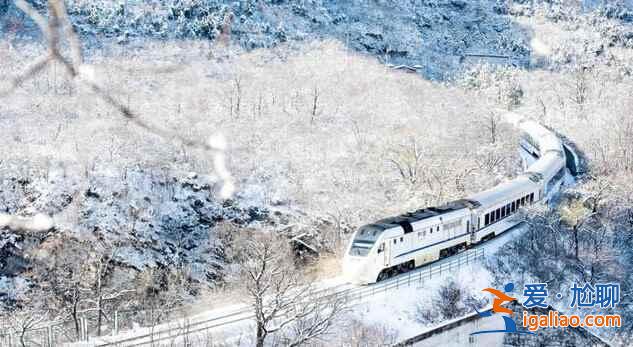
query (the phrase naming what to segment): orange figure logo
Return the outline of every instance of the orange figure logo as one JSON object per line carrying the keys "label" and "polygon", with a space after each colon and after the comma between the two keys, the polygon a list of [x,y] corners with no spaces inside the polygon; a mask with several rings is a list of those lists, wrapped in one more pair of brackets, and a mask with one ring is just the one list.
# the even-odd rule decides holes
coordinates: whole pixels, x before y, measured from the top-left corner
{"label": "orange figure logo", "polygon": [[[492,311],[495,313],[504,313],[511,314],[514,312],[510,309],[502,306],[500,306],[506,302],[511,302],[516,300],[516,298],[510,296],[499,290],[492,288],[486,288],[482,291],[486,291],[496,296],[493,300],[493,306]],[[512,290],[512,288],[508,288],[508,284],[505,289],[507,293]]]}
{"label": "orange figure logo", "polygon": [[471,335],[494,333],[507,333],[530,334],[534,333],[517,329],[516,324],[511,317],[509,317],[514,313],[511,309],[501,306],[507,302],[511,302],[517,299],[506,294],[512,292],[514,288],[514,283],[507,283],[504,287],[504,292],[493,288],[486,288],[482,291],[488,292],[494,295],[492,310],[479,312],[476,308],[475,311],[482,317],[489,317],[493,315],[493,313],[504,314],[508,314],[509,316],[504,315],[502,316],[506,329],[477,331],[470,334]]}

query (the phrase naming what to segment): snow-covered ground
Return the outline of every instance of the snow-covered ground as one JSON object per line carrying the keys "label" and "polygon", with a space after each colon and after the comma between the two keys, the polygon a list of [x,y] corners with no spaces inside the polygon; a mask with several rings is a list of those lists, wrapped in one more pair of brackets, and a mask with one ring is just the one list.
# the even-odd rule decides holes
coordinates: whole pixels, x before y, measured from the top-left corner
{"label": "snow-covered ground", "polygon": [[464,267],[453,273],[448,272],[430,280],[426,280],[419,285],[397,289],[376,295],[371,301],[357,305],[354,309],[353,314],[367,324],[382,326],[396,332],[399,340],[406,339],[417,335],[434,326],[418,323],[415,318],[417,306],[422,305],[428,307],[433,307],[433,297],[440,287],[450,279],[454,279],[467,290],[475,292],[490,286],[491,277],[481,264],[473,264]]}
{"label": "snow-covered ground", "polygon": [[[415,318],[415,311],[418,306],[433,307],[433,296],[443,284],[452,279],[469,292],[478,292],[491,285],[491,276],[480,261],[467,265],[463,265],[425,279],[420,283],[416,282],[383,292],[378,290],[376,294],[365,294],[360,298],[355,298],[350,304],[351,309],[347,319],[356,319],[366,324],[380,326],[390,330],[400,340],[412,337],[434,326],[417,322]],[[188,317],[150,328],[142,327],[122,332],[114,336],[107,336],[76,344],[72,346],[98,346],[116,343],[120,346],[124,346],[152,341],[156,343],[168,345],[175,343],[182,343],[186,339],[201,341],[211,338],[215,341],[221,341],[231,344],[247,346],[252,341],[253,323],[251,309],[247,304],[235,304],[206,311]],[[499,247],[520,235],[524,228],[518,226],[476,248],[485,248],[486,260],[490,259]],[[319,290],[331,290],[339,292],[360,287],[346,283],[341,276],[320,281],[316,286]],[[430,266],[436,266],[448,262],[452,259],[444,259]],[[424,272],[425,266],[419,270]]]}

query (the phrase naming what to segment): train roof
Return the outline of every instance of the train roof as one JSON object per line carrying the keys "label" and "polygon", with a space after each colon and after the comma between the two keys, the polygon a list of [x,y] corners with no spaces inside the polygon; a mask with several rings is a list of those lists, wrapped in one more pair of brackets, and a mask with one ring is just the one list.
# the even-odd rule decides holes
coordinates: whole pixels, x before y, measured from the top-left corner
{"label": "train roof", "polygon": [[481,205],[476,201],[465,199],[462,199],[453,201],[440,206],[423,208],[418,210],[405,213],[397,216],[385,218],[377,221],[367,226],[375,228],[381,228],[384,230],[400,226],[404,223],[414,223],[425,219],[450,213],[459,210],[467,208],[476,208]]}
{"label": "train roof", "polygon": [[536,174],[540,175],[542,179],[548,181],[558,173],[560,169],[564,167],[564,163],[563,156],[559,152],[555,151],[551,151],[541,156],[542,157],[527,168],[526,174]]}
{"label": "train roof", "polygon": [[469,199],[479,202],[480,206],[488,207],[508,199],[512,196],[529,190],[534,189],[534,180],[535,178],[525,174],[516,178],[498,185],[493,188],[475,194],[470,196]]}
{"label": "train roof", "polygon": [[541,154],[551,150],[555,150],[562,151],[562,144],[559,138],[551,131],[537,122],[531,120],[527,120],[520,123],[520,129],[524,131],[523,137],[528,139],[532,144],[542,152]]}

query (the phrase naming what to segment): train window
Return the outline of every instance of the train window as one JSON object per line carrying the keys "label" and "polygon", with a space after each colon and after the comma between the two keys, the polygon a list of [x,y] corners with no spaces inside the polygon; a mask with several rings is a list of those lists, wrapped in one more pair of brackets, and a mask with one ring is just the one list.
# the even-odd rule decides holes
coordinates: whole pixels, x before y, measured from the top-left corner
{"label": "train window", "polygon": [[507,217],[505,216],[507,215],[505,206],[501,207],[501,218]]}
{"label": "train window", "polygon": [[511,204],[511,211],[513,214],[516,210],[516,205],[514,200]]}
{"label": "train window", "polygon": [[533,203],[534,199],[534,193],[531,193],[530,196],[530,203]]}
{"label": "train window", "polygon": [[393,243],[396,244],[397,243],[397,239],[393,239]]}
{"label": "train window", "polygon": [[413,228],[409,221],[404,221],[399,223],[398,223],[403,229],[405,234],[411,233],[413,232]]}
{"label": "train window", "polygon": [[506,204],[506,209],[507,213],[505,214],[509,215],[513,212],[511,210],[511,206],[509,203],[507,206]]}
{"label": "train window", "polygon": [[490,218],[489,214],[485,214],[484,223],[485,226],[489,225],[490,219]]}
{"label": "train window", "polygon": [[438,224],[436,231],[439,232],[440,231],[440,227]]}
{"label": "train window", "polygon": [[433,232],[433,228],[430,228],[429,230],[429,234],[432,234]]}
{"label": "train window", "polygon": [[400,237],[400,242],[403,242],[404,241],[403,237]]}
{"label": "train window", "polygon": [[521,206],[524,206],[525,204],[525,197],[522,197],[521,200]]}
{"label": "train window", "polygon": [[381,244],[377,250],[378,255],[379,254],[383,252],[384,250],[384,243],[381,243]]}
{"label": "train window", "polygon": [[495,212],[495,220],[499,220],[501,217],[500,209],[497,209]]}

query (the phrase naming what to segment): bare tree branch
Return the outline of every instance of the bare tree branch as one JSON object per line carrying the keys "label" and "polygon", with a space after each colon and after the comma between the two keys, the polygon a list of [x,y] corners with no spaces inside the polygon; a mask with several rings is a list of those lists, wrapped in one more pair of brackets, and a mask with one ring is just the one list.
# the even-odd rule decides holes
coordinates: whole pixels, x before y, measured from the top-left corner
{"label": "bare tree branch", "polygon": [[5,97],[12,93],[26,81],[33,77],[37,74],[48,65],[50,59],[47,55],[39,58],[25,69],[23,72],[17,75],[10,79],[9,86],[4,90],[0,90],[0,97]]}
{"label": "bare tree branch", "polygon": [[243,253],[240,258],[240,283],[244,288],[254,312],[256,324],[256,346],[264,346],[266,339],[273,334],[281,334],[286,341],[285,345],[298,345],[314,339],[327,333],[343,310],[345,301],[343,297],[323,297],[318,294],[313,286],[306,284],[300,274],[300,270],[295,267],[292,260],[292,255],[287,240],[266,234],[250,234],[242,247]]}
{"label": "bare tree branch", "polygon": [[12,230],[26,232],[26,231],[37,232],[41,232],[50,230],[53,226],[53,220],[49,217],[45,215],[41,214],[37,214],[32,217],[25,217],[15,216],[7,214],[0,214],[0,229],[6,227]]}

